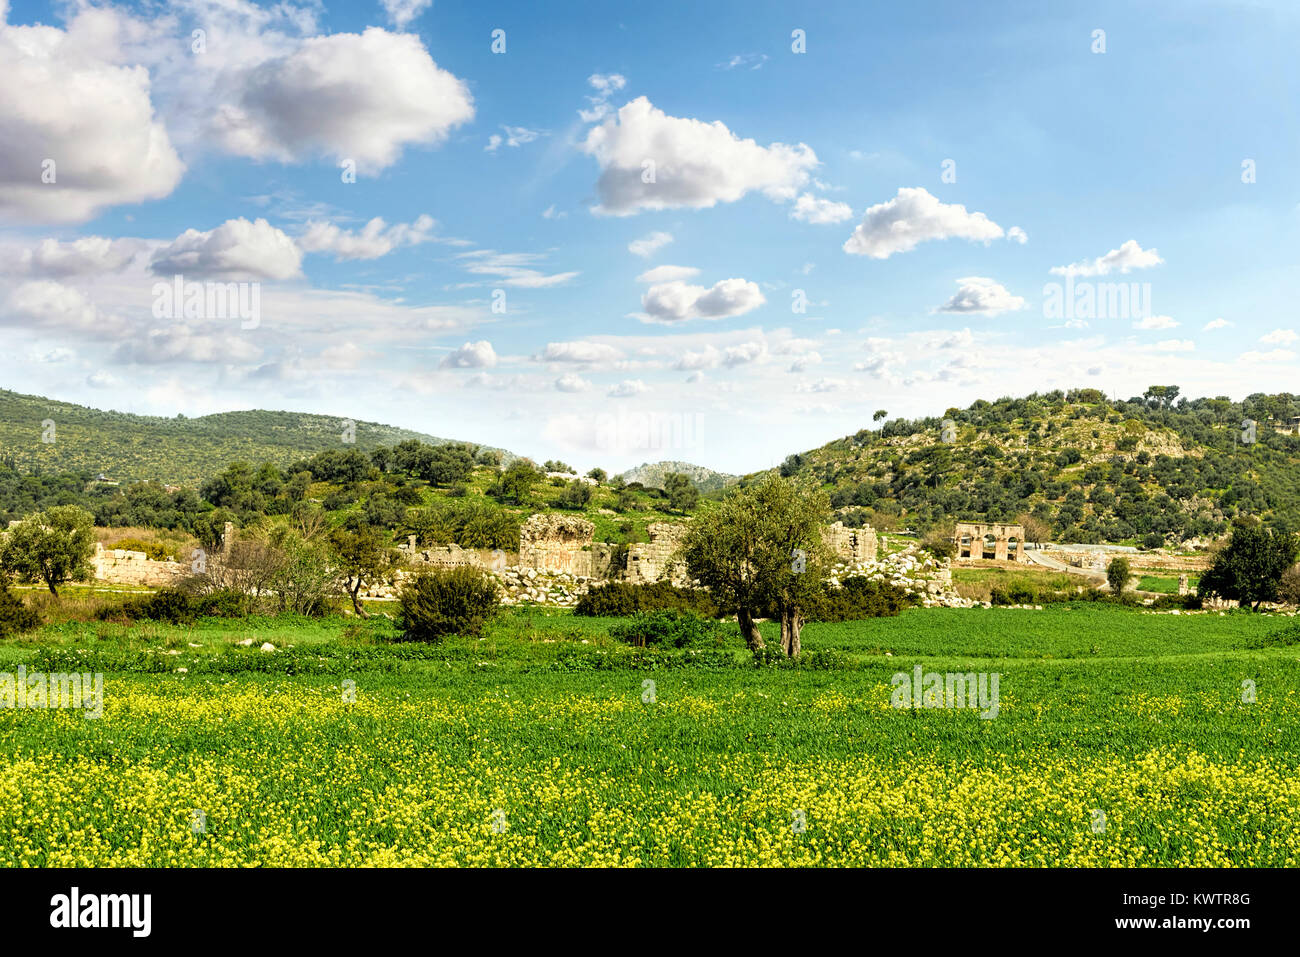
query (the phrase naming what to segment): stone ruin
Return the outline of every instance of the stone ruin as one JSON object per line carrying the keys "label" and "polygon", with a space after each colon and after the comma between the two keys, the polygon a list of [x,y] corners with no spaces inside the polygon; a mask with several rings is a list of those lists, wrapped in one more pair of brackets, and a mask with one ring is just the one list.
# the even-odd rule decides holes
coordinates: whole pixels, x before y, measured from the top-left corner
{"label": "stone ruin", "polygon": [[97,541],[91,562],[95,579],[118,584],[159,587],[175,584],[192,573],[191,566],[186,563],[167,561],[151,561],[144,552],[121,549],[107,549]]}
{"label": "stone ruin", "polygon": [[649,543],[632,544],[628,547],[626,568],[624,576],[627,581],[640,584],[653,583],[667,577],[674,585],[682,586],[690,583],[684,568],[680,563],[672,563],[670,559],[679,546],[686,532],[686,525],[660,522],[648,525]]}
{"label": "stone ruin", "polygon": [[557,574],[565,574],[580,578],[604,578],[609,571],[614,546],[593,541],[594,524],[581,516],[560,514],[534,514],[521,526],[518,563],[520,567]]}
{"label": "stone ruin", "polygon": [[1025,533],[1022,525],[1011,524],[957,523],[954,530],[953,541],[957,549],[956,558],[969,560],[991,558],[1002,561],[1028,562],[1024,546]]}
{"label": "stone ruin", "polygon": [[868,526],[858,529],[845,527],[842,522],[837,522],[825,529],[823,540],[837,558],[853,563],[876,561],[879,547],[878,537],[874,529]]}

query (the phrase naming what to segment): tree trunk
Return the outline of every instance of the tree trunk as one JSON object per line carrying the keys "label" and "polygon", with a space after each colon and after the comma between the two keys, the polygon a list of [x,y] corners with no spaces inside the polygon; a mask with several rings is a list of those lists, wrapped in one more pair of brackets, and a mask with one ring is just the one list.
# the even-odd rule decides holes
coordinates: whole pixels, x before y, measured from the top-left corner
{"label": "tree trunk", "polygon": [[781,648],[791,658],[798,657],[801,651],[801,645],[800,634],[803,622],[802,615],[796,610],[781,609]]}
{"label": "tree trunk", "polygon": [[355,586],[350,591],[350,593],[355,613],[360,617],[364,619],[369,617],[368,613],[364,610],[359,600],[359,592],[362,585],[362,580],[358,579]]}
{"label": "tree trunk", "polygon": [[58,598],[58,593],[55,584],[51,580],[47,579],[46,581],[48,589],[52,595],[56,598]]}
{"label": "tree trunk", "polygon": [[751,612],[748,608],[740,607],[737,613],[737,619],[741,634],[751,651],[761,650],[766,646]]}

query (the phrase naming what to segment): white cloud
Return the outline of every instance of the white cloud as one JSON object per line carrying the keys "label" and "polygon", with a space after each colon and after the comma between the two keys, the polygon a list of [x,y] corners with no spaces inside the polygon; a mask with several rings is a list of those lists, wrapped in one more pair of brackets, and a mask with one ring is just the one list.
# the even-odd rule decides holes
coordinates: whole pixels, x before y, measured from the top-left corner
{"label": "white cloud", "polygon": [[625,380],[610,389],[607,393],[608,397],[617,398],[629,398],[647,392],[648,388],[642,380],[637,379],[635,380]]}
{"label": "white cloud", "polygon": [[1006,237],[1009,241],[1013,241],[1022,245],[1026,244],[1028,240],[1027,233],[1020,227],[1014,226],[1007,229]]}
{"label": "white cloud", "polygon": [[1065,276],[1103,276],[1115,271],[1127,273],[1134,269],[1143,269],[1162,264],[1164,260],[1160,257],[1156,249],[1143,250],[1136,240],[1131,239],[1106,254],[1091,261],[1085,260],[1071,265],[1052,267],[1050,273]]}
{"label": "white cloud", "polygon": [[1219,317],[1207,323],[1203,328],[1204,331],[1208,331],[1227,327],[1231,324],[1223,318]]}
{"label": "white cloud", "polygon": [[475,114],[467,84],[436,65],[417,36],[370,27],[361,34],[341,33],[306,38],[291,52],[228,74],[220,91],[224,95],[213,122],[213,131],[224,149],[239,156],[296,163],[321,153],[337,161],[354,160],[360,175],[373,175],[396,161],[405,145],[435,145]]}
{"label": "white cloud", "polygon": [[1025,306],[1025,300],[1021,297],[1012,295],[1006,288],[991,278],[981,277],[965,277],[957,280],[960,290],[937,311],[965,313],[979,313],[992,316],[1005,312],[1020,310]]}
{"label": "white cloud", "polygon": [[658,250],[674,241],[674,237],[669,232],[657,231],[649,234],[628,244],[628,251],[640,257],[649,257]]}
{"label": "white cloud", "polygon": [[1250,363],[1255,362],[1262,363],[1289,362],[1295,359],[1296,355],[1295,351],[1278,348],[1267,352],[1251,351],[1242,353],[1238,358],[1239,363]]}
{"label": "white cloud", "polygon": [[289,236],[263,219],[252,222],[241,218],[228,221],[215,229],[207,231],[188,230],[169,244],[156,251],[152,257],[151,268],[156,275],[185,274],[233,279],[287,279],[300,275],[301,252]]}
{"label": "white cloud", "polygon": [[0,314],[0,324],[60,331],[66,333],[106,335],[124,331],[124,327],[119,321],[109,321],[81,291],[51,280],[35,280],[18,285],[9,295]]}
{"label": "white cloud", "polygon": [[[713,207],[717,202],[732,202],[752,191],[760,191],[772,200],[792,200],[818,162],[814,150],[803,144],[792,146],[776,142],[765,148],[751,139],[741,140],[720,122],[707,123],[696,119],[673,117],[654,107],[645,96],[630,101],[589,132],[580,149],[597,159],[601,172],[596,186],[600,201],[594,212],[621,216],[654,209]],[[647,161],[653,163],[653,177],[649,176]]]}
{"label": "white cloud", "polygon": [[[66,31],[47,26],[10,26],[0,17],[0,70],[5,78],[0,88],[0,217],[32,222],[75,222],[89,219],[105,207],[157,199],[171,194],[185,168],[154,108],[148,69],[122,63],[122,46],[148,26],[112,9],[86,8],[74,15]],[[47,170],[53,174],[53,182],[42,181]]]}
{"label": "white cloud", "polygon": [[733,278],[719,281],[709,288],[678,281],[655,284],[642,295],[642,305],[646,315],[652,321],[673,322],[697,318],[716,319],[742,315],[766,302],[757,284],[743,279]]}
{"label": "white cloud", "polygon": [[372,260],[383,256],[400,247],[420,244],[431,240],[435,222],[431,216],[422,215],[410,224],[397,223],[390,226],[380,217],[373,218],[359,232],[343,229],[329,222],[309,221],[305,230],[298,240],[298,245],[303,251],[311,253],[332,253],[337,260]]}
{"label": "white cloud", "polygon": [[610,108],[608,100],[611,95],[626,86],[626,78],[619,74],[592,74],[588,79],[588,84],[596,91],[596,95],[587,97],[588,101],[591,105],[591,109],[579,109],[579,115],[583,123],[597,123],[609,114]]}
{"label": "white cloud", "polygon": [[585,364],[604,363],[611,363],[622,358],[622,353],[613,347],[605,344],[580,340],[578,341],[548,343],[539,357],[541,361]]}
{"label": "white cloud", "polygon": [[647,283],[662,283],[688,279],[698,275],[700,271],[698,268],[673,265],[662,265],[647,270],[636,277],[636,282]]}
{"label": "white cloud", "polygon": [[548,274],[532,267],[545,259],[544,255],[529,253],[500,253],[494,250],[476,250],[460,254],[455,257],[463,268],[472,273],[493,277],[493,281],[505,286],[521,288],[546,288],[564,284],[580,274],[576,271]]}
{"label": "white cloud", "polygon": [[1143,330],[1162,330],[1175,328],[1179,326],[1179,323],[1171,317],[1166,315],[1155,315],[1144,317],[1133,324],[1133,328]]}
{"label": "white cloud", "polygon": [[544,219],[555,219],[564,218],[567,214],[566,212],[557,210],[554,204],[552,204],[545,209],[541,214]]}
{"label": "white cloud", "polygon": [[486,340],[481,340],[474,342],[466,342],[458,349],[443,358],[440,364],[440,368],[491,368],[497,364],[497,356],[490,342]]}
{"label": "white cloud", "polygon": [[921,187],[909,188],[899,188],[896,198],[867,208],[863,219],[843,246],[845,252],[884,260],[896,253],[910,251],[923,241],[958,238],[987,243],[1004,235],[1002,228],[980,212],[968,212],[962,204],[945,204]]}
{"label": "white cloud", "polygon": [[165,327],[152,329],[143,337],[135,336],[121,343],[112,353],[116,362],[151,365],[179,362],[212,363],[237,363],[253,361],[261,355],[261,350],[247,339],[222,331],[210,330],[204,331],[188,325],[177,323]]}
{"label": "white cloud", "polygon": [[853,215],[852,207],[848,203],[837,202],[814,196],[810,193],[804,193],[798,197],[790,213],[792,219],[812,224],[831,224],[850,220]]}
{"label": "white cloud", "polygon": [[94,235],[64,242],[46,238],[33,249],[24,250],[19,257],[19,273],[27,275],[54,278],[89,276],[120,271],[126,267],[143,247],[143,243],[130,239],[111,239]]}
{"label": "white cloud", "polygon": [[382,5],[391,23],[400,30],[404,28],[432,5],[432,0],[381,0]]}
{"label": "white cloud", "polygon": [[514,127],[502,124],[501,129],[505,131],[505,135],[494,134],[490,135],[485,151],[494,152],[502,145],[512,148],[516,148],[522,145],[533,141],[546,134],[546,131],[534,130],[523,127]]}
{"label": "white cloud", "polygon": [[99,370],[87,376],[86,383],[89,387],[97,389],[106,389],[117,388],[121,385],[121,381],[116,377],[102,370]]}
{"label": "white cloud", "polygon": [[591,383],[572,372],[566,372],[557,378],[554,383],[556,390],[568,393],[576,393],[588,391],[592,388]]}
{"label": "white cloud", "polygon": [[1193,351],[1195,348],[1195,342],[1190,340],[1167,339],[1169,340],[1162,340],[1156,343],[1156,348],[1161,351],[1174,352]]}
{"label": "white cloud", "polygon": [[730,57],[724,62],[717,64],[716,68],[722,70],[731,70],[744,67],[750,70],[759,70],[769,58],[767,54],[753,53],[747,54],[737,54]]}
{"label": "white cloud", "polygon": [[811,393],[816,394],[834,392],[844,389],[847,384],[844,380],[825,377],[812,382],[802,382],[797,385],[795,391],[801,393]]}
{"label": "white cloud", "polygon": [[1296,331],[1292,329],[1283,329],[1279,328],[1260,337],[1260,342],[1272,345],[1288,345],[1297,342],[1300,338]]}

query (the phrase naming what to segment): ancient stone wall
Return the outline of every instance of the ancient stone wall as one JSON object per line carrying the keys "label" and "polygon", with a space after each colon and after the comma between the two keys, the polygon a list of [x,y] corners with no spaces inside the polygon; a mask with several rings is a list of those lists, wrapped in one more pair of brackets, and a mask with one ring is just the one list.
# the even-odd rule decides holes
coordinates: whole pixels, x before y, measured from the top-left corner
{"label": "ancient stone wall", "polygon": [[834,556],[840,559],[853,562],[873,561],[877,559],[879,544],[875,530],[869,526],[858,529],[845,527],[842,522],[836,522],[824,530],[823,540]]}
{"label": "ancient stone wall", "polygon": [[95,553],[91,561],[95,579],[114,584],[160,587],[175,584],[192,574],[191,566],[185,563],[165,561],[150,561],[144,552],[119,549],[105,549],[102,544],[96,543]]}
{"label": "ancient stone wall", "polygon": [[684,568],[678,563],[670,562],[686,531],[687,526],[674,523],[653,523],[648,526],[650,542],[633,544],[628,547],[625,577],[627,581],[639,584],[650,584],[667,577],[675,586],[689,583]]}
{"label": "ancient stone wall", "polygon": [[560,514],[534,514],[521,527],[519,553],[519,566],[543,572],[560,573],[582,578],[602,577],[608,572],[610,548],[597,549],[593,540],[594,524],[580,516]]}

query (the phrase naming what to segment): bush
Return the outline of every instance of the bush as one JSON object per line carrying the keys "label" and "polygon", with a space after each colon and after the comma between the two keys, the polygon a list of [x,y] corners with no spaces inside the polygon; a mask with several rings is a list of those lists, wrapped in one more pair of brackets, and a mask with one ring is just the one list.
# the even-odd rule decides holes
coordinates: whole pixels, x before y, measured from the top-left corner
{"label": "bush", "polygon": [[199,617],[241,618],[247,616],[252,610],[250,597],[244,593],[229,589],[218,589],[205,594],[196,594],[185,588],[167,587],[149,595],[128,598],[118,603],[96,609],[94,616],[97,621],[129,621],[144,620],[175,624],[193,624]]}
{"label": "bush", "polygon": [[1293,565],[1282,574],[1278,589],[1278,598],[1280,602],[1292,605],[1300,605],[1300,566]]}
{"label": "bush", "polygon": [[710,644],[717,645],[722,643],[722,631],[717,621],[703,618],[693,612],[667,608],[634,614],[627,622],[618,623],[610,628],[611,637],[639,647],[651,646],[662,648],[692,648]]}
{"label": "bush", "polygon": [[990,588],[990,604],[1003,606],[1041,603],[1042,599],[1041,595],[1033,586],[1022,583],[1008,585],[1005,589],[997,586]]}
{"label": "bush", "polygon": [[243,618],[252,613],[251,601],[248,595],[233,589],[220,588],[195,597],[196,612],[199,617],[234,618]]}
{"label": "bush", "polygon": [[1170,595],[1163,595],[1154,600],[1149,607],[1155,610],[1168,610],[1172,609],[1199,610],[1203,607],[1202,599],[1193,592],[1182,596],[1174,594]]}
{"label": "bush", "polygon": [[500,605],[499,590],[494,580],[477,569],[466,567],[455,567],[422,573],[406,583],[400,592],[398,625],[405,640],[436,642],[448,635],[479,636],[487,622],[498,612]]}
{"label": "bush", "polygon": [[10,589],[6,583],[0,581],[0,638],[7,638],[36,628],[41,624],[39,614]]}
{"label": "bush", "polygon": [[841,587],[827,586],[807,611],[808,621],[835,622],[881,617],[895,616],[903,609],[913,604],[913,600],[905,590],[887,582],[875,580],[860,576],[843,579]]}
{"label": "bush", "polygon": [[723,611],[708,591],[674,586],[664,580],[650,584],[635,584],[624,582],[611,582],[592,588],[580,598],[574,609],[574,615],[586,616],[623,617],[641,612],[668,608],[692,611],[704,617],[717,618],[722,616]]}

